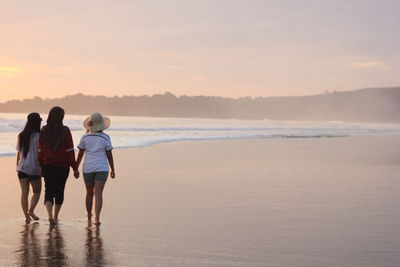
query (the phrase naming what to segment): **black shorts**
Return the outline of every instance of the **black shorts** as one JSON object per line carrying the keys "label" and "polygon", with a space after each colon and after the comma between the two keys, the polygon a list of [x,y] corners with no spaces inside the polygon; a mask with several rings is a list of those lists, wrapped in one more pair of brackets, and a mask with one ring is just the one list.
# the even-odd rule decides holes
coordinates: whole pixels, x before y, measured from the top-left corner
{"label": "black shorts", "polygon": [[33,175],[27,174],[23,172],[18,171],[18,178],[21,179],[28,178],[28,180],[32,181],[39,180],[40,178],[40,176],[38,175]]}

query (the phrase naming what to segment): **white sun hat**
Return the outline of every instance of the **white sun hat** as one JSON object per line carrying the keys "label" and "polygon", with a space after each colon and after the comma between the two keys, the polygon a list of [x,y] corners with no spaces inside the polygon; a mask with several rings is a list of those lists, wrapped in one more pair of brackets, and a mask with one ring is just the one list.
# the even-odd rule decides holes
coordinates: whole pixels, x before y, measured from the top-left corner
{"label": "white sun hat", "polygon": [[88,130],[92,132],[95,132],[104,130],[110,127],[110,119],[106,117],[104,117],[99,113],[93,113],[90,117],[86,118],[84,122],[83,121],[83,126]]}

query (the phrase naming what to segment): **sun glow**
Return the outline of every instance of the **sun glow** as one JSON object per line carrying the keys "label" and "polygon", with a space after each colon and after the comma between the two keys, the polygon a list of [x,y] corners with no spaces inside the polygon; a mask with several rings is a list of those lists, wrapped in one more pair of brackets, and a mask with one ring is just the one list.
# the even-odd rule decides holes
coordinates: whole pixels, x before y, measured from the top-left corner
{"label": "sun glow", "polygon": [[0,72],[11,73],[23,73],[23,70],[21,68],[15,67],[0,67]]}
{"label": "sun glow", "polygon": [[8,77],[18,74],[25,72],[20,68],[18,67],[0,67],[0,77]]}

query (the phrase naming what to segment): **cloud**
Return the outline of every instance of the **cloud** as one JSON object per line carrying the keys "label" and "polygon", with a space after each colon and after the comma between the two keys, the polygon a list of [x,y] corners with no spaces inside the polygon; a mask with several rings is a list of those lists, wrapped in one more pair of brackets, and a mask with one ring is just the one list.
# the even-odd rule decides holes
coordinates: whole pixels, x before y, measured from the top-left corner
{"label": "cloud", "polygon": [[350,64],[354,67],[361,68],[388,68],[388,66],[382,62],[378,61],[370,61],[366,62],[359,62]]}
{"label": "cloud", "polygon": [[31,73],[49,75],[85,75],[97,73],[102,73],[111,70],[108,68],[104,68],[103,66],[91,65],[70,64],[66,64],[58,66],[51,65],[45,64],[34,64],[36,65],[31,65],[30,64],[29,69]]}
{"label": "cloud", "polygon": [[205,79],[206,78],[202,75],[194,75],[192,79],[195,81],[204,81]]}

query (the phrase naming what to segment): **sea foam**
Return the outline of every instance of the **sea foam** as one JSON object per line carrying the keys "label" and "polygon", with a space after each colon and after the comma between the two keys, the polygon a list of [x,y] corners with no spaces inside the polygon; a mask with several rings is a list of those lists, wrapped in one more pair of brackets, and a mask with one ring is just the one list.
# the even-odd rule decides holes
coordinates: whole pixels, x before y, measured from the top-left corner
{"label": "sea foam", "polygon": [[[400,135],[400,125],[390,124],[372,124],[348,123],[336,121],[332,122],[309,122],[287,121],[252,120],[222,119],[171,118],[135,117],[111,116],[111,127],[105,131],[111,136],[114,148],[143,147],[168,142],[207,140],[244,139],[291,138],[328,138],[356,136]],[[15,155],[16,136],[23,128],[26,122],[26,114],[0,114],[0,156]],[[81,123],[87,116],[70,115],[65,117],[64,124],[71,129],[76,146],[81,136],[85,131]],[[43,119],[48,116],[42,115]]]}

